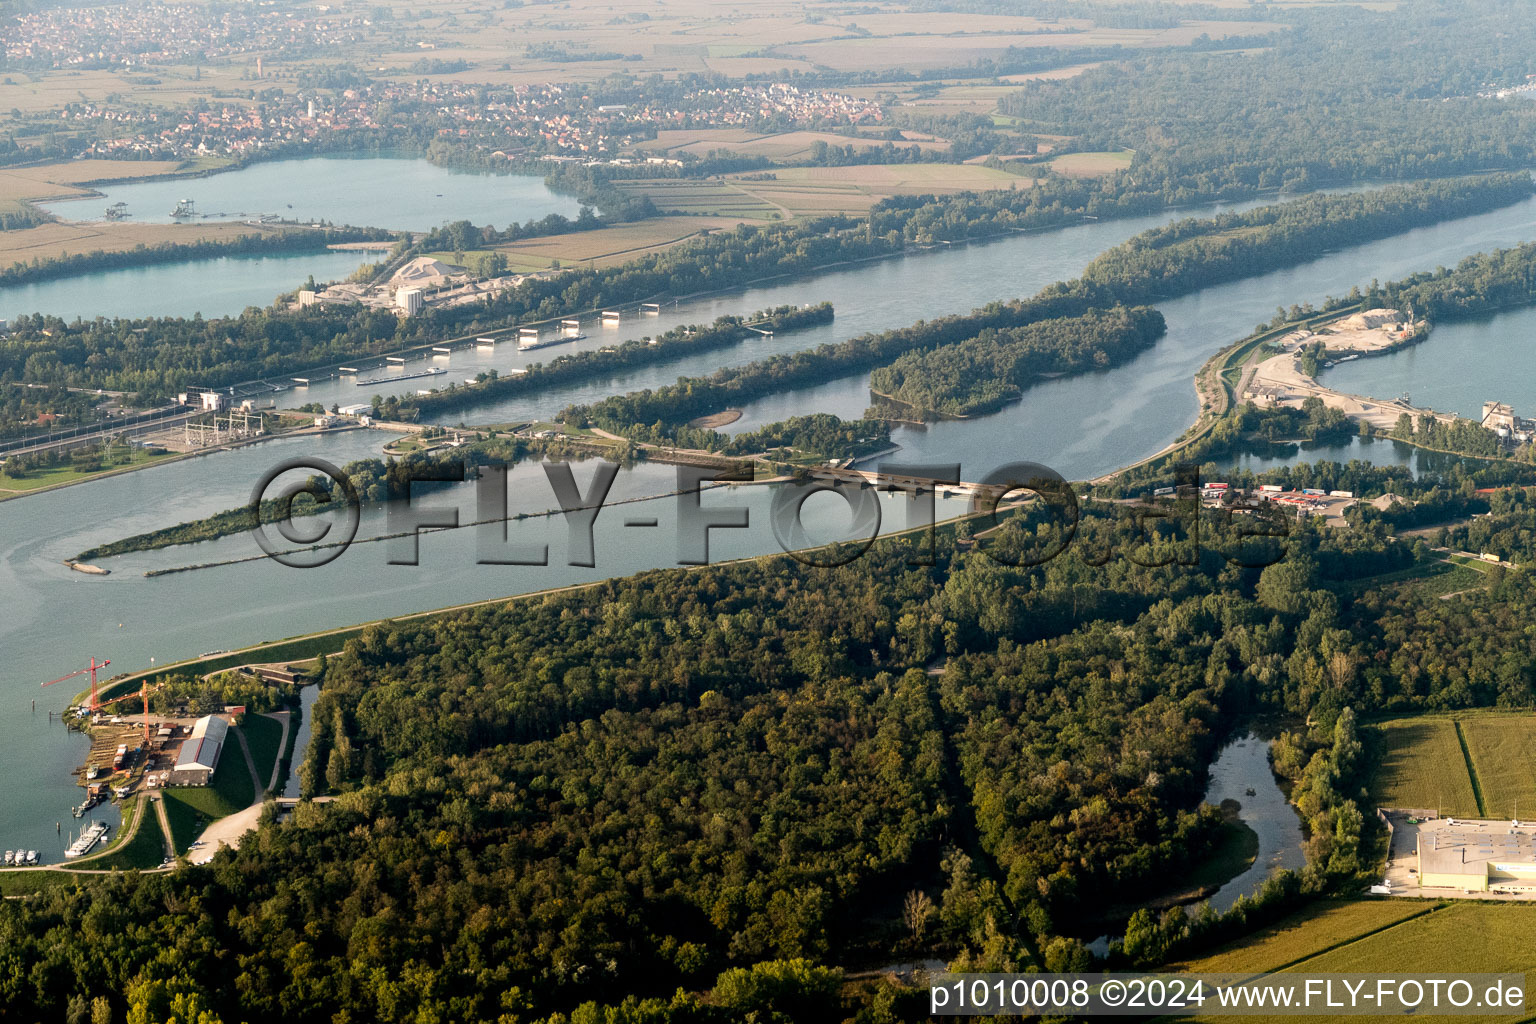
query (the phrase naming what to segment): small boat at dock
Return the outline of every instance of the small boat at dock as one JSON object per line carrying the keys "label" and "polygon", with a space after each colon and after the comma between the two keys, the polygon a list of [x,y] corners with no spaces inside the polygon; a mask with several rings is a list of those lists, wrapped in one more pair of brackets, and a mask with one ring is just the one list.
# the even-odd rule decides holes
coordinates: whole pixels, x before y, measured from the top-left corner
{"label": "small boat at dock", "polygon": [[102,822],[96,822],[87,828],[70,846],[65,852],[65,856],[72,858],[82,856],[88,852],[100,841],[104,838],[108,830],[108,826]]}

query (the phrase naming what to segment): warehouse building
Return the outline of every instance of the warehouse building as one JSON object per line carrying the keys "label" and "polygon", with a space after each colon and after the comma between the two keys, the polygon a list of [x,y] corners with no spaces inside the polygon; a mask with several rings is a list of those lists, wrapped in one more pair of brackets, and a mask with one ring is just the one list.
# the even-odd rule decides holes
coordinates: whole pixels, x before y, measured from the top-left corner
{"label": "warehouse building", "polygon": [[166,784],[177,786],[206,786],[217,767],[222,750],[227,740],[228,724],[223,718],[207,716],[195,721],[190,735],[183,743]]}
{"label": "warehouse building", "polygon": [[1464,821],[1453,820],[1441,828],[1420,831],[1418,835],[1418,875],[1421,887],[1454,889],[1464,891],[1536,894],[1536,829],[1510,822]]}

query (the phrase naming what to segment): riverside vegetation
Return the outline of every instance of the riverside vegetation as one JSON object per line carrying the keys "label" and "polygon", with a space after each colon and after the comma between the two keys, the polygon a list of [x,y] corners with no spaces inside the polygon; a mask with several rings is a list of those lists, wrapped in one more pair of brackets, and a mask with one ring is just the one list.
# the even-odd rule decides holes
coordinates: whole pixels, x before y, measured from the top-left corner
{"label": "riverside vegetation", "polygon": [[[1072,551],[1038,566],[1016,568],[943,542],[933,566],[913,566],[910,545],[890,540],[841,569],[812,569],[785,557],[612,581],[581,591],[368,629],[323,663],[304,792],[339,794],[331,805],[301,805],[286,825],[269,825],[213,866],[53,892],[0,908],[0,933],[17,968],[2,982],[7,1005],[56,1016],[88,977],[111,1004],[158,1018],[192,1005],[223,1020],[276,1011],[296,1020],[330,1019],[342,1006],[382,1021],[438,1018],[724,1020],[754,1011],[800,1021],[843,1020],[840,969],[909,952],[989,969],[1086,967],[1088,952],[1064,931],[1076,920],[1199,862],[1219,834],[1220,815],[1199,805],[1205,763],[1235,719],[1267,708],[1314,722],[1285,741],[1277,765],[1295,773],[1310,827],[1309,866],[1223,918],[1134,918],[1119,955],[1141,963],[1269,918],[1306,896],[1359,883],[1372,833],[1361,812],[1353,704],[1386,698],[1407,707],[1485,699],[1452,681],[1494,646],[1524,643],[1528,595],[1512,585],[1456,606],[1407,594],[1340,594],[1328,579],[1368,579],[1413,557],[1391,537],[1298,525],[1269,569],[1235,569],[1222,556],[1254,541],[1219,523],[1203,526],[1199,552],[1177,518],[1144,532],[1126,509],[1090,508]],[[1058,531],[1044,512],[1021,517],[985,543],[999,559],[1021,561]],[[1443,674],[1369,656],[1405,634]],[[890,990],[867,997],[897,1019],[920,1019]],[[1469,613],[1480,618],[1480,642],[1469,646],[1451,627]],[[1134,552],[1095,567],[1078,552]],[[941,676],[923,670],[940,653],[950,658]]]}
{"label": "riverside vegetation", "polygon": [[[911,352],[932,351],[975,339],[984,331],[1002,332],[1053,319],[1088,317],[1079,327],[1099,336],[1091,340],[1080,330],[1062,328],[1007,336],[1004,347],[1052,352],[1071,372],[1116,364],[1140,352],[1162,317],[1122,311],[1111,317],[1089,315],[1095,310],[1171,297],[1219,281],[1233,280],[1301,262],[1325,248],[1346,241],[1362,242],[1452,217],[1499,208],[1530,196],[1536,187],[1528,174],[1504,174],[1394,187],[1356,194],[1316,196],[1215,218],[1190,219],[1142,233],[1096,258],[1079,279],[1050,285],[1032,298],[992,304],[968,314],[951,316],[789,355],[781,355],[680,382],[565,409],[560,417],[571,424],[591,423],[637,440],[739,452],[739,440],[686,425],[689,420],[770,394],[884,366]],[[1025,383],[1009,376],[1021,370],[998,358],[984,360],[980,354],[1000,336],[960,354],[914,357],[899,370],[883,372],[878,379],[888,385],[915,373],[911,393],[922,401],[927,389],[935,389],[934,399],[959,408],[975,401],[995,406],[996,398]],[[1116,337],[1115,323],[1135,323],[1130,335]],[[940,371],[947,360],[965,360],[967,367]]]}

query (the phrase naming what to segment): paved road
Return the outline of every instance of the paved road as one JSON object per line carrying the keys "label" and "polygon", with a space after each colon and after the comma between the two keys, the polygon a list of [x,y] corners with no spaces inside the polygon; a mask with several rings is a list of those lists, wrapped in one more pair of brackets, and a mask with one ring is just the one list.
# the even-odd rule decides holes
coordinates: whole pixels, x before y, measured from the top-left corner
{"label": "paved road", "polygon": [[163,798],[156,798],[154,802],[162,834],[166,861],[174,862],[176,855],[174,840]]}
{"label": "paved road", "polygon": [[226,846],[237,850],[241,837],[257,827],[264,805],[265,787],[260,777],[243,732],[235,728],[233,734],[237,740],[252,781],[255,796],[253,803],[243,810],[214,822],[207,827],[186,856],[191,864],[203,864],[212,859],[221,847]]}
{"label": "paved road", "polygon": [[278,755],[274,761],[270,780],[266,788],[268,792],[276,792],[278,785],[279,770],[287,745],[291,716],[290,712],[285,711],[273,713],[264,713],[264,717],[271,718],[280,722],[283,728],[278,746]]}

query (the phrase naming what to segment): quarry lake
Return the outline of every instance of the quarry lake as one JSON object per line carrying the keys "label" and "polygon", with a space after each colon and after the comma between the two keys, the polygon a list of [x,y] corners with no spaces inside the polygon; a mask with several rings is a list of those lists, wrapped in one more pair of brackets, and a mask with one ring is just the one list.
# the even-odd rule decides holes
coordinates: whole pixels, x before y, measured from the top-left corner
{"label": "quarry lake", "polygon": [[[318,157],[261,163],[204,177],[149,180],[99,186],[103,196],[43,204],[51,213],[72,221],[100,221],[111,204],[126,202],[130,222],[171,223],[171,212],[183,199],[190,199],[196,216],[182,222],[237,221],[269,216],[302,222],[422,231],[459,219],[503,227],[556,213],[574,217],[581,209],[578,199],[552,191],[537,176],[473,174],[441,168],[422,159],[390,157]],[[41,312],[65,318],[233,315],[250,306],[268,306],[279,293],[297,290],[311,274],[319,281],[344,279],[373,255],[355,250],[280,255],[215,257],[90,272],[0,288],[0,319]]]}
{"label": "quarry lake", "polygon": [[122,202],[132,222],[173,223],[172,211],[184,200],[190,200],[193,215],[184,222],[244,220],[270,215],[288,220],[423,231],[460,218],[501,227],[557,213],[575,217],[581,204],[573,197],[552,192],[539,176],[482,174],[448,169],[419,158],[356,156],[330,156],[263,162],[202,177],[156,179],[98,186],[102,196],[44,204],[50,213],[74,221],[104,220],[108,206]]}

